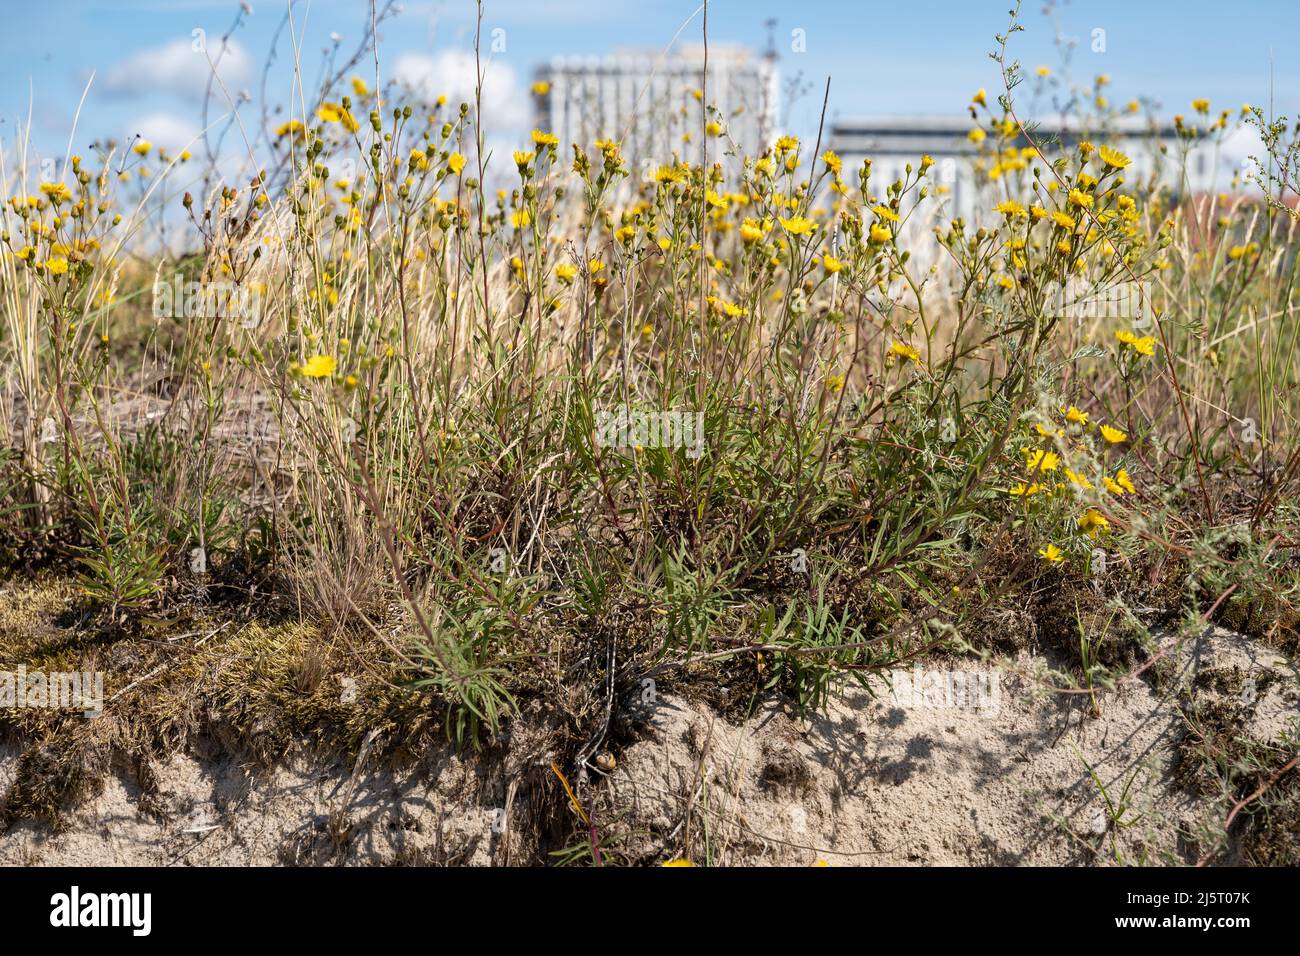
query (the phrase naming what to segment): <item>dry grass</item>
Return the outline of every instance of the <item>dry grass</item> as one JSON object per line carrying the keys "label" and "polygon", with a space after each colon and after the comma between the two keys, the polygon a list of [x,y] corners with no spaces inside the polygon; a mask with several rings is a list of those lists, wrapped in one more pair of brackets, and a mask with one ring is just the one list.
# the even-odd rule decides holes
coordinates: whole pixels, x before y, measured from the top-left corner
{"label": "dry grass", "polygon": [[[620,706],[650,674],[665,682],[723,673],[816,707],[840,684],[925,654],[993,646],[992,628],[1015,594],[1089,595],[1060,627],[1123,615],[1153,594],[1174,621],[1221,620],[1277,643],[1297,641],[1296,227],[1289,132],[1258,114],[1196,117],[1200,139],[1248,121],[1274,133],[1258,190],[1188,204],[1176,191],[1178,155],[1163,179],[1132,180],[1095,150],[1044,142],[1033,159],[1013,105],[1019,72],[1001,43],[1009,106],[973,106],[989,210],[982,223],[951,221],[922,156],[904,182],[881,183],[793,140],[720,166],[727,140],[704,132],[718,117],[702,99],[696,144],[664,162],[655,182],[633,182],[617,143],[589,144],[564,157],[543,136],[515,157],[483,156],[475,105],[423,103],[357,86],[302,96],[256,175],[183,196],[169,186],[196,162],[127,144],[70,162],[61,185],[32,182],[21,157],[6,156],[0,263],[0,557],[13,583],[44,573],[59,583],[35,593],[17,582],[1,628],[8,653],[29,663],[94,665],[139,683],[126,715],[83,727],[25,716],[13,724],[26,739],[62,740],[51,789],[10,798],[43,812],[83,784],[87,752],[136,754],[224,726],[247,752],[269,761],[297,734],[349,747],[376,725],[418,740],[427,727],[481,745],[520,707],[541,705],[575,766],[589,765]],[[705,452],[602,440],[602,415],[620,406],[703,415]],[[179,276],[258,297],[247,315],[152,316],[148,305]],[[1151,324],[1134,329],[1112,316],[1064,317],[1052,305],[1067,280],[1086,298],[1138,281]],[[145,256],[149,229],[181,208],[192,232],[191,256]],[[1120,654],[1079,661],[1074,678],[1102,688],[1144,653],[1131,641]],[[77,625],[46,634],[20,621],[70,597],[75,578]],[[366,681],[362,707],[338,705],[338,674]],[[1081,113],[1090,141],[1106,145],[1112,114]],[[358,173],[344,184],[328,172],[347,158]],[[499,193],[482,185],[484,170],[511,183]]]}

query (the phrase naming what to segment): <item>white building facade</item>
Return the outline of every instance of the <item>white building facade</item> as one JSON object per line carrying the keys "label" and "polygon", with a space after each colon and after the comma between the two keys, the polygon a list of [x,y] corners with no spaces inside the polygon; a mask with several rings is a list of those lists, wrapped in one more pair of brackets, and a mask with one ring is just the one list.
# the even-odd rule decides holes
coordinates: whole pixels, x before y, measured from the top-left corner
{"label": "white building facade", "polygon": [[[978,149],[967,137],[973,125],[968,117],[887,117],[838,120],[832,127],[830,145],[844,160],[846,183],[857,186],[857,171],[866,157],[872,159],[872,192],[882,193],[888,183],[903,177],[908,163],[915,169],[922,155],[930,155],[936,162],[930,181],[945,188],[947,217],[976,218],[983,205],[978,199],[981,177],[975,166]],[[1172,124],[1158,124],[1135,117],[1123,117],[1103,129],[1083,131],[1076,123],[1043,121],[1030,128],[1035,140],[1052,159],[1061,147],[1071,148],[1082,139],[1118,148],[1134,161],[1124,176],[1130,182],[1147,179],[1154,171],[1178,193],[1193,195],[1228,189],[1241,164],[1228,153],[1219,152],[1206,136],[1194,141],[1183,138]],[[1028,147],[1027,139],[1016,143]]]}
{"label": "white building facade", "polygon": [[710,160],[725,163],[732,144],[739,155],[757,155],[775,139],[778,92],[777,66],[772,56],[759,57],[742,47],[709,47],[706,77],[702,50],[687,49],[668,57],[635,52],[602,57],[559,57],[537,70],[536,126],[557,136],[565,155],[575,142],[588,149],[597,138],[619,140],[624,157],[634,169],[647,169],[680,158],[698,162],[703,122],[697,91],[706,91],[707,102],[718,110],[708,117],[722,126],[723,134],[710,137]]}

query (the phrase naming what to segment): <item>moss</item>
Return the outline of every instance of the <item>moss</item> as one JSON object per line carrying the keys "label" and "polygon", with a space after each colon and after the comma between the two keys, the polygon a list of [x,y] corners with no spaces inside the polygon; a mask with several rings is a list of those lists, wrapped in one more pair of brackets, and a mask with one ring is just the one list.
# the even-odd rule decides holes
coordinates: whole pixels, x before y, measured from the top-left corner
{"label": "moss", "polygon": [[443,739],[443,707],[432,695],[411,690],[409,677],[390,663],[391,655],[376,639],[329,637],[304,624],[263,625],[185,619],[180,623],[201,625],[171,633],[157,627],[99,631],[78,611],[79,592],[65,580],[14,588],[0,612],[0,659],[29,669],[103,671],[106,712],[98,720],[47,709],[18,709],[0,712],[0,733],[23,750],[13,785],[4,796],[0,820],[39,817],[58,825],[64,811],[89,795],[116,761],[123,764],[149,795],[148,762],[194,744],[201,736],[216,738],[227,753],[265,768],[300,746],[318,746],[343,755],[354,753],[368,733],[377,730],[384,752],[396,760],[414,759]]}

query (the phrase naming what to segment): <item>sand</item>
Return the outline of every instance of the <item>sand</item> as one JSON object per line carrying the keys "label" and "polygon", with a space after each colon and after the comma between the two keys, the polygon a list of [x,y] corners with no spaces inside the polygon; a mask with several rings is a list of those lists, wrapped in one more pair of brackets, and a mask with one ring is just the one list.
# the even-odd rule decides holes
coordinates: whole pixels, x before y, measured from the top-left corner
{"label": "sand", "polygon": [[[592,770],[589,791],[609,859],[649,863],[680,855],[709,865],[939,865],[1150,864],[1195,862],[1201,836],[1220,831],[1228,808],[1221,796],[1196,795],[1175,781],[1174,762],[1185,724],[1179,707],[1221,692],[1200,677],[1210,672],[1238,674],[1249,736],[1264,741],[1300,726],[1298,671],[1285,657],[1229,632],[1209,628],[1200,638],[1165,648],[1170,668],[1158,684],[1140,675],[1099,696],[1096,714],[1087,695],[1050,692],[1042,682],[1052,662],[1028,653],[981,663],[926,663],[929,694],[906,694],[915,670],[895,673],[895,691],[851,692],[822,714],[802,720],[778,699],[768,699],[745,723],[733,725],[701,704],[665,693],[648,706],[636,741],[616,755],[613,772]],[[445,749],[420,765],[395,771],[368,750],[346,763],[302,751],[272,771],[253,772],[209,745],[152,766],[156,786],[149,800],[126,767],[112,774],[99,793],[71,811],[60,833],[41,822],[19,821],[0,837],[0,862],[6,865],[493,864],[547,862],[517,833],[526,828],[528,806],[554,805],[559,780],[545,770],[550,755],[528,748],[522,722],[510,732],[519,760],[493,761]],[[0,748],[0,794],[11,785],[19,752]],[[953,670],[962,672],[966,694],[938,691]],[[530,800],[528,786],[555,790]]]}

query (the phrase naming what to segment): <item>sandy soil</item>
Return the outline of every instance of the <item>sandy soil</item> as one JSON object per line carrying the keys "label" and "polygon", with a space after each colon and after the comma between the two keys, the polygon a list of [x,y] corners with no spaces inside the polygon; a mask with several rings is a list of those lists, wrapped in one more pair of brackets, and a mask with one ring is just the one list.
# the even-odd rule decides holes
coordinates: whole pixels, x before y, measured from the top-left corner
{"label": "sandy soil", "polygon": [[[612,772],[593,784],[598,820],[621,855],[636,860],[662,859],[665,846],[679,847],[698,863],[807,865],[1155,863],[1188,861],[1188,835],[1222,828],[1223,802],[1193,796],[1174,782],[1172,770],[1187,694],[1214,694],[1198,676],[1213,670],[1244,679],[1249,736],[1268,740],[1300,721],[1299,674],[1288,660],[1236,635],[1214,629],[1167,652],[1175,672],[1158,693],[1146,679],[1131,679],[1103,696],[1096,716],[1086,695],[1043,692],[1042,679],[1050,662],[1029,655],[987,663],[931,663],[918,693],[907,693],[916,671],[896,673],[894,692],[850,694],[823,715],[800,721],[775,699],[738,727],[700,705],[665,694],[648,704],[640,739],[621,753]],[[188,753],[155,767],[157,796],[147,801],[129,773],[116,774],[55,833],[42,823],[18,822],[0,837],[0,863],[81,865],[410,864],[441,863],[483,865],[528,861],[509,853],[511,817],[498,806],[515,787],[486,776],[476,757],[441,754],[430,764],[395,772],[363,753],[346,765],[303,757],[268,774],[254,774],[218,753]],[[0,749],[0,794],[11,784],[18,753]],[[965,672],[967,697],[939,689],[951,667]],[[1088,766],[1115,803],[1127,793],[1118,827]],[[533,773],[528,779],[559,787],[554,777]]]}

